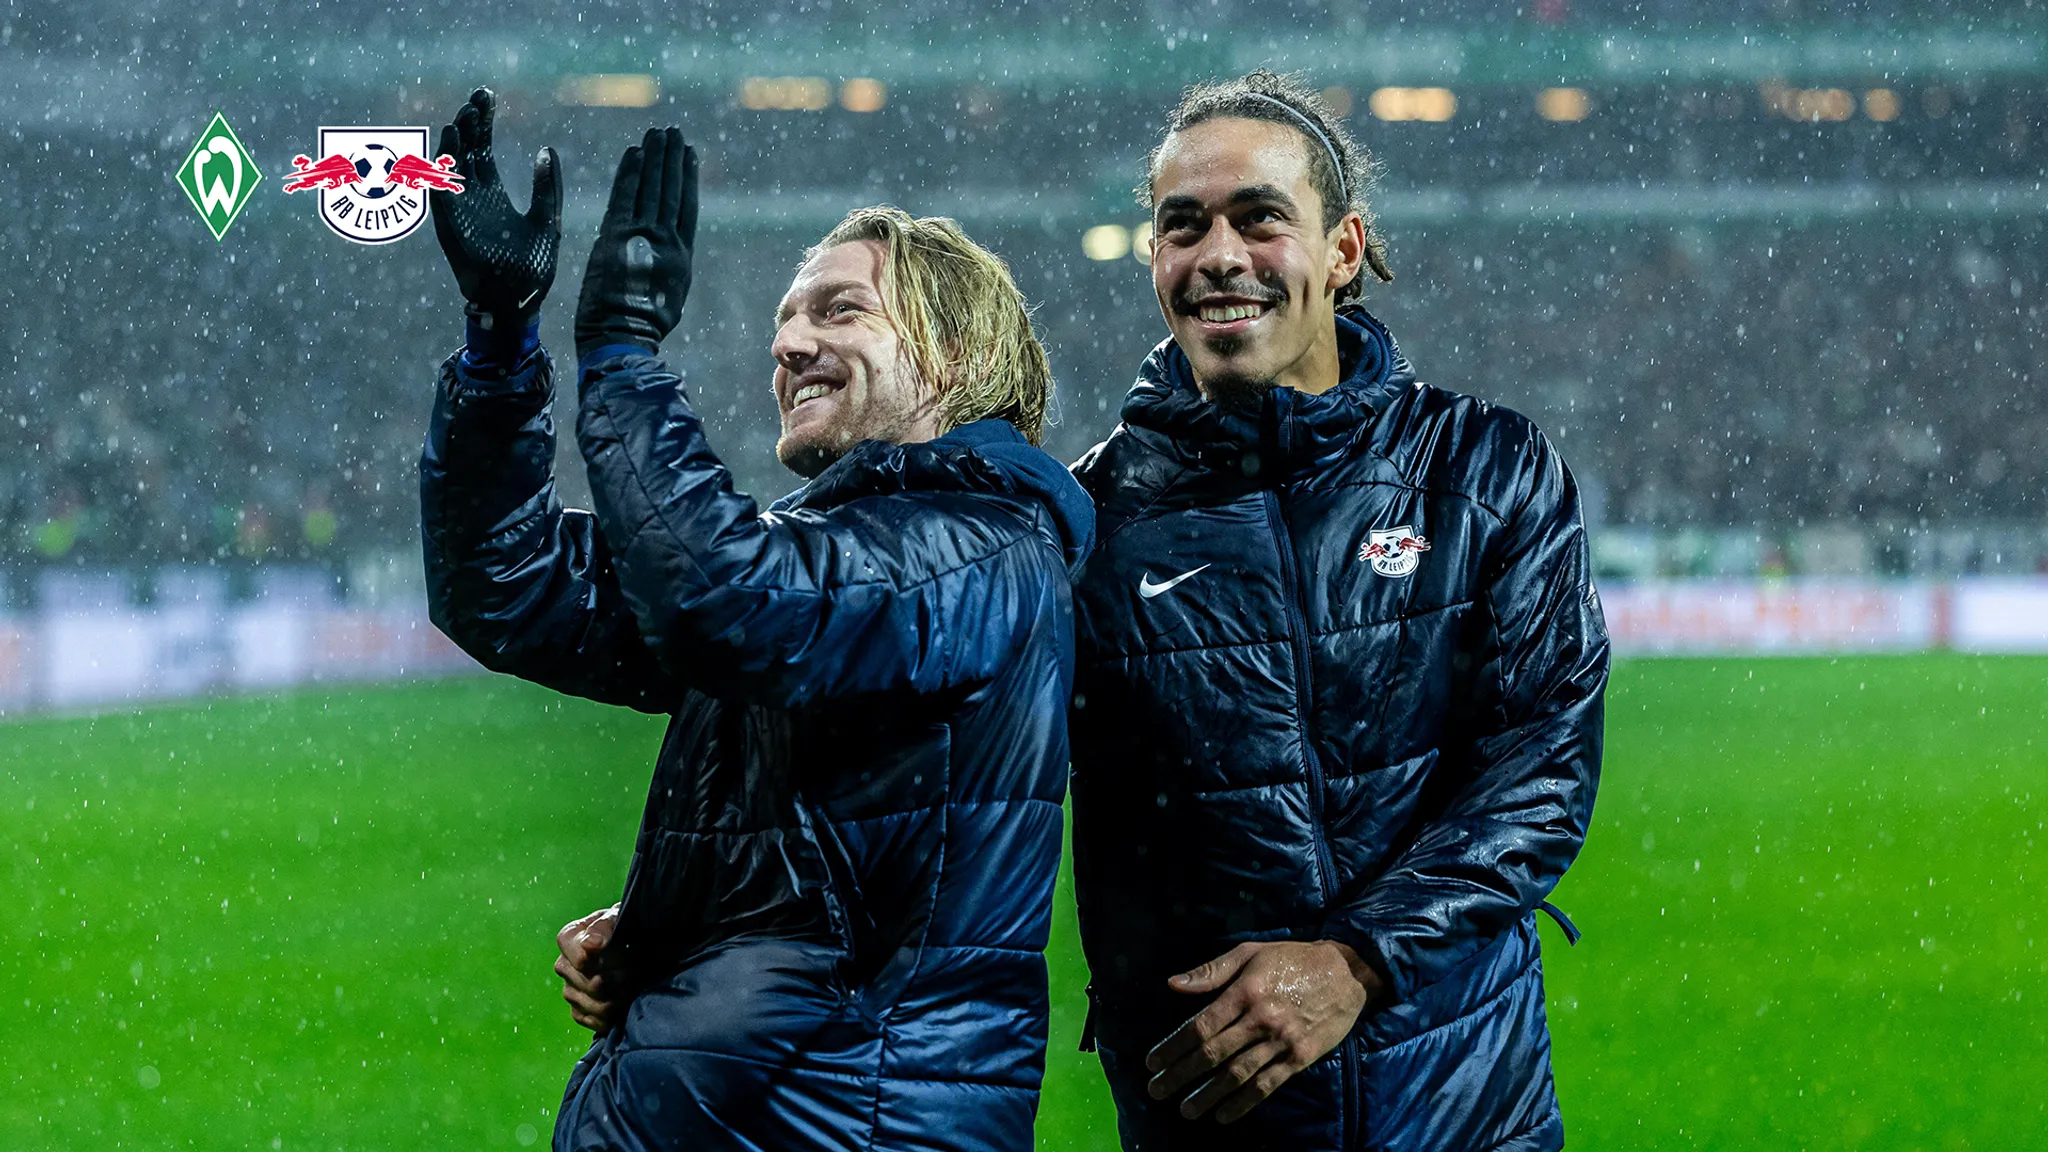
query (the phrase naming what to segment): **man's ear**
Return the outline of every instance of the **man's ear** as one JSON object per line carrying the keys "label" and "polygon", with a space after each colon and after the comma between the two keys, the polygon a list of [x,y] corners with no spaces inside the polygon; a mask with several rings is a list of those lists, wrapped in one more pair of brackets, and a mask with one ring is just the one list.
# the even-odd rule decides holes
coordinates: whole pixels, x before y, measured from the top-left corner
{"label": "man's ear", "polygon": [[1331,265],[1325,288],[1326,292],[1334,293],[1350,283],[1358,274],[1366,256],[1366,241],[1364,224],[1358,212],[1352,211],[1346,213],[1329,235]]}

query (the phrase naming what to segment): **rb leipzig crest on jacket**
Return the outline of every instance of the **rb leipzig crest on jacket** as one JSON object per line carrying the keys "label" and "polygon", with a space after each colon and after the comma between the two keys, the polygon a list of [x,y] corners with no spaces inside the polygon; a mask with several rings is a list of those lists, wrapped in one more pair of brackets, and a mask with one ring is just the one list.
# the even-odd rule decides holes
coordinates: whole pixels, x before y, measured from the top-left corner
{"label": "rb leipzig crest on jacket", "polygon": [[428,134],[426,127],[321,127],[317,158],[301,155],[292,158],[294,173],[285,180],[284,192],[317,190],[320,220],[340,236],[357,243],[378,244],[398,240],[414,231],[428,216],[428,189],[462,192],[462,177],[453,172],[454,157],[427,158]]}
{"label": "rb leipzig crest on jacket", "polygon": [[1384,530],[1371,530],[1366,541],[1359,547],[1358,559],[1369,561],[1374,571],[1383,576],[1398,577],[1409,575],[1418,567],[1422,553],[1430,550],[1431,545],[1426,538],[1416,534],[1410,525]]}

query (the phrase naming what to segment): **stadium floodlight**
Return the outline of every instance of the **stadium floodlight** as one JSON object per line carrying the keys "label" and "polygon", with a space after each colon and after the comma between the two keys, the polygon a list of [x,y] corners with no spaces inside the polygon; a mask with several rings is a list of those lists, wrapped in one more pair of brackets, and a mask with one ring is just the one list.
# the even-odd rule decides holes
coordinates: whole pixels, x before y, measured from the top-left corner
{"label": "stadium floodlight", "polygon": [[871,78],[857,77],[846,80],[841,86],[839,94],[839,104],[847,111],[858,113],[871,113],[879,111],[886,105],[887,88],[881,81]]}
{"label": "stadium floodlight", "polygon": [[1847,90],[1838,88],[1812,89],[1791,88],[1775,82],[1759,85],[1759,91],[1766,107],[1787,119],[1809,123],[1846,121],[1854,115],[1855,99]]}
{"label": "stadium floodlight", "polygon": [[801,111],[822,111],[832,103],[832,86],[822,77],[795,76],[791,77],[749,77],[741,83],[738,95],[739,106],[748,110]]}
{"label": "stadium floodlight", "polygon": [[1111,261],[1119,259],[1129,253],[1131,246],[1130,232],[1124,226],[1116,224],[1099,224],[1086,230],[1082,237],[1082,247],[1085,254],[1093,261]]}
{"label": "stadium floodlight", "polygon": [[566,105],[594,107],[649,107],[657,102],[659,95],[659,85],[655,76],[644,74],[589,74],[564,76],[556,88],[556,102]]}
{"label": "stadium floodlight", "polygon": [[1551,87],[1542,89],[1536,96],[1536,107],[1539,115],[1545,120],[1555,122],[1574,122],[1583,120],[1589,114],[1590,106],[1588,95],[1584,89],[1573,87]]}
{"label": "stadium floodlight", "polygon": [[1382,121],[1410,121],[1443,122],[1455,117],[1457,103],[1455,95],[1450,89],[1441,87],[1403,87],[1389,86],[1376,89],[1369,98],[1368,105],[1374,116]]}

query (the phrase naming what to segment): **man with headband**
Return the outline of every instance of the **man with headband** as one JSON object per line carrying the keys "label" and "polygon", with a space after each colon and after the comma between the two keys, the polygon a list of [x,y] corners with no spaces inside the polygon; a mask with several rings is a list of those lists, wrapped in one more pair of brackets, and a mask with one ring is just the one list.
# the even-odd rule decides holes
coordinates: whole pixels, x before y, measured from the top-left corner
{"label": "man with headband", "polygon": [[1083,940],[1091,970],[1091,1025],[1129,1152],[1260,1149],[1536,1150],[1562,1147],[1562,1124],[1551,1082],[1535,915],[1583,842],[1597,784],[1608,651],[1573,483],[1554,447],[1522,416],[1421,382],[1380,321],[1357,306],[1366,272],[1392,279],[1364,195],[1372,163],[1311,88],[1263,71],[1187,91],[1151,157],[1141,195],[1153,212],[1152,280],[1171,335],[1144,363],[1113,434],[1075,468],[1097,505],[1100,542],[1076,586],[1079,669],[1071,715],[1074,853]]}

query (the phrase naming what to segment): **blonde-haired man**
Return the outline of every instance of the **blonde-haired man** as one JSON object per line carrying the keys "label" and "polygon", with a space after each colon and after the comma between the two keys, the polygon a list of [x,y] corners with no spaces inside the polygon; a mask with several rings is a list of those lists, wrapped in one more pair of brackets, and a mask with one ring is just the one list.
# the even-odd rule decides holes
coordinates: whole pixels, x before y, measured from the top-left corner
{"label": "blonde-haired man", "polygon": [[784,429],[777,453],[810,482],[766,513],[736,493],[658,347],[677,323],[689,284],[696,208],[695,159],[676,129],[654,130],[623,158],[577,305],[581,442],[596,512],[564,511],[552,481],[551,370],[532,314],[552,280],[559,198],[551,153],[538,164],[533,211],[514,213],[490,163],[491,96],[479,91],[441,138],[470,187],[435,204],[444,249],[472,308],[469,346],[444,363],[421,476],[426,557],[433,620],[482,663],[576,695],[671,714],[621,905],[577,923],[562,966],[577,996],[631,1004],[612,1019],[578,1013],[601,1034],[572,1076],[553,1137],[556,1149],[1030,1148],[1046,1034],[1045,944],[1060,841],[1073,658],[1069,570],[1091,547],[1093,508],[1063,467],[1035,446],[1050,376],[1008,271],[950,224],[877,209],[855,213],[810,253],[778,308],[774,381]]}
{"label": "blonde-haired man", "polygon": [[943,431],[989,417],[1009,422],[1033,444],[1039,443],[1050,389],[1050,370],[1019,293],[1002,261],[967,238],[954,221],[942,218],[914,219],[898,208],[874,207],[854,210],[806,255],[806,262],[777,313],[776,358],[780,364],[802,332],[788,325],[804,294],[851,281],[894,302],[889,325],[899,337],[912,378],[936,385],[869,398],[864,389],[807,393],[801,410],[783,404],[785,433],[777,452],[784,465],[809,477],[861,439],[903,440],[906,429],[927,426]]}

